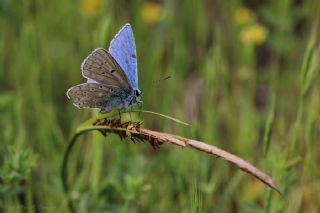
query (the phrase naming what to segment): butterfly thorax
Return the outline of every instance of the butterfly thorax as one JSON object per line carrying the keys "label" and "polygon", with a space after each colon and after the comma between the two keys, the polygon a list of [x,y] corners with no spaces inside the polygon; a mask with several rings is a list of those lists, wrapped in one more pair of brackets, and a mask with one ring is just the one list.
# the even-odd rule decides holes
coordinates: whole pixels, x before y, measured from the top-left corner
{"label": "butterfly thorax", "polygon": [[130,110],[133,104],[140,103],[141,101],[142,92],[138,89],[134,90],[130,89],[118,89],[120,90],[115,90],[111,96],[110,97],[106,97],[106,103],[100,106],[101,112],[101,113],[105,113],[109,112],[114,109],[125,109]]}

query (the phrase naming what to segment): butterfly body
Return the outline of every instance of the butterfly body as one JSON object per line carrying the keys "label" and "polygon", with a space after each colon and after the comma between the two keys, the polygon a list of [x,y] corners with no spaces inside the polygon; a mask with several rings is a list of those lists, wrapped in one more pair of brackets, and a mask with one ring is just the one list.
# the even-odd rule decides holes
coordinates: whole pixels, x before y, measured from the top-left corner
{"label": "butterfly body", "polygon": [[101,113],[107,113],[114,109],[125,109],[129,110],[133,104],[141,102],[142,93],[138,87],[136,51],[133,33],[130,25],[126,24],[118,33],[113,40],[112,40],[108,51],[102,48],[95,49],[83,62],[81,66],[82,74],[87,79],[87,83],[80,84],[73,87],[67,91],[67,96],[75,103],[73,104],[79,108],[99,108]]}

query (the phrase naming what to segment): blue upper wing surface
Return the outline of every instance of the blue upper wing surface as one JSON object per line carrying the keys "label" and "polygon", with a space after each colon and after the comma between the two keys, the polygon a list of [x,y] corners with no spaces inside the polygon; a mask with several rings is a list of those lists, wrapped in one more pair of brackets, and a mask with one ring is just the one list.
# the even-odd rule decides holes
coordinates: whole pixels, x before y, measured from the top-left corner
{"label": "blue upper wing surface", "polygon": [[130,82],[133,89],[138,89],[138,84],[137,63],[137,59],[135,42],[133,32],[130,24],[126,24],[120,30],[111,42],[109,48],[109,52],[118,63],[121,67],[127,76]]}

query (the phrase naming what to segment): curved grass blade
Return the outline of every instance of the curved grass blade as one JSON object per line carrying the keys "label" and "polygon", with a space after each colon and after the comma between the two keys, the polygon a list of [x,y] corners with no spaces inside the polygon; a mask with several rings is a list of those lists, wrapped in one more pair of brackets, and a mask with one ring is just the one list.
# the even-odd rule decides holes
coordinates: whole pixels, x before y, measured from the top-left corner
{"label": "curved grass blade", "polygon": [[151,111],[146,110],[143,110],[139,111],[131,111],[134,112],[140,112],[150,114],[158,115],[158,116],[166,118],[173,121],[187,126],[191,126],[191,125],[185,122],[180,120],[167,115],[162,114]]}

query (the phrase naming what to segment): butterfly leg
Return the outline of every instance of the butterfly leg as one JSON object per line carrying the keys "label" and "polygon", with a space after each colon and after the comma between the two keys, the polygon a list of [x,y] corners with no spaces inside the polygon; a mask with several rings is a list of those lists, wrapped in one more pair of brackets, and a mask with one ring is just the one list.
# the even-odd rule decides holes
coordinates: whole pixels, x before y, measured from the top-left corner
{"label": "butterfly leg", "polygon": [[128,112],[129,112],[130,120],[132,122],[131,112],[131,108]]}
{"label": "butterfly leg", "polygon": [[142,102],[138,102],[139,112],[139,117],[141,115],[142,107]]}
{"label": "butterfly leg", "polygon": [[121,120],[121,110],[119,108],[118,112],[120,122]]}
{"label": "butterfly leg", "polygon": [[128,111],[130,118],[131,123],[132,122],[132,118],[131,114],[132,108],[131,106],[127,107],[126,110]]}

